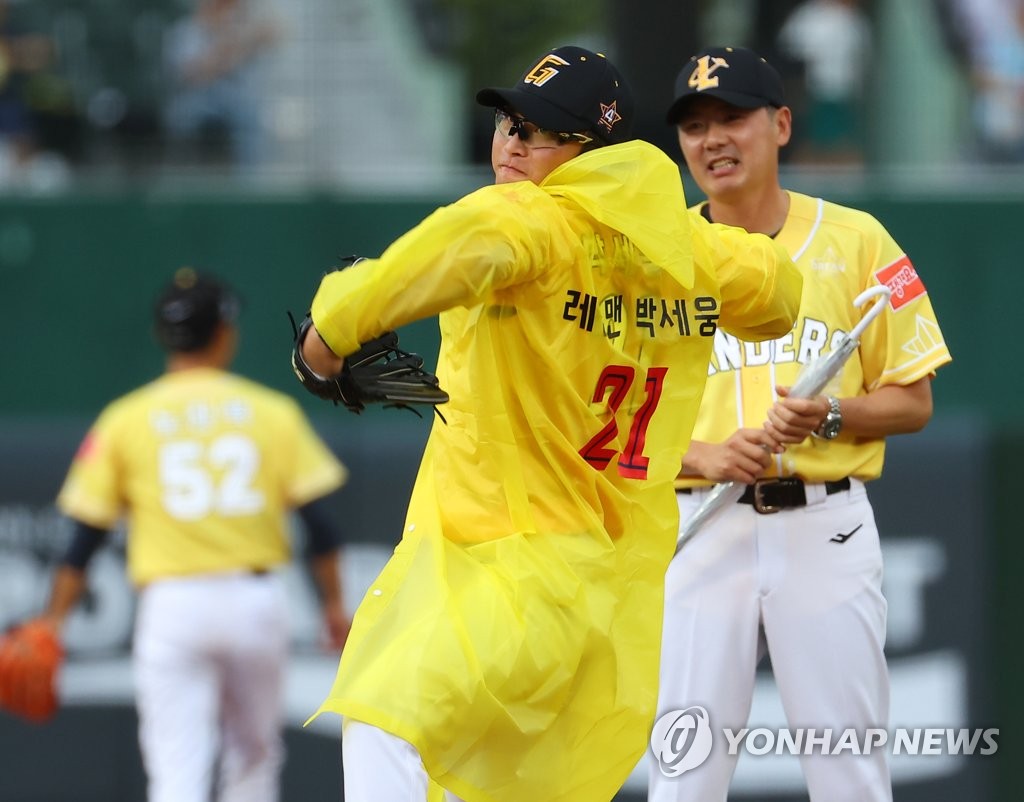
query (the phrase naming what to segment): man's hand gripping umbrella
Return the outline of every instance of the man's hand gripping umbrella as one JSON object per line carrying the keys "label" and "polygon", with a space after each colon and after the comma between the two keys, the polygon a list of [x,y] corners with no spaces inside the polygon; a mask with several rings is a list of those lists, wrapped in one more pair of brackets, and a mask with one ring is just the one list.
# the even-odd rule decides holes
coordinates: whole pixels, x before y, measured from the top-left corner
{"label": "man's hand gripping umbrella", "polygon": [[[831,379],[838,374],[846,361],[859,346],[860,338],[867,327],[881,312],[892,294],[888,287],[881,285],[866,289],[853,300],[854,306],[861,307],[871,298],[876,299],[874,304],[851,331],[831,352],[809,364],[791,388],[789,396],[799,398],[806,398],[818,395]],[[726,506],[736,502],[744,492],[745,486],[742,482],[730,481],[717,484],[710,491],[702,504],[681,527],[675,551],[676,555],[708,520]]]}

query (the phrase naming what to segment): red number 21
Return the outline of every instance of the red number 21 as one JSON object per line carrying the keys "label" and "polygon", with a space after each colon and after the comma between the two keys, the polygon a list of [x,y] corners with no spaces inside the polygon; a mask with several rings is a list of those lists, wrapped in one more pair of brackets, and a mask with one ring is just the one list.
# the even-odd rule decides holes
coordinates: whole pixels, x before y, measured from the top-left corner
{"label": "red number 21", "polygon": [[[613,448],[608,447],[618,436],[618,425],[615,415],[626,397],[635,378],[635,370],[629,366],[608,365],[603,371],[597,382],[592,400],[595,404],[601,402],[610,391],[608,406],[612,416],[609,421],[578,453],[596,470],[604,470],[619,453]],[[648,369],[644,387],[646,399],[633,416],[627,441],[617,463],[619,474],[627,478],[646,479],[649,460],[643,453],[647,429],[662,395],[667,367],[653,367]]]}

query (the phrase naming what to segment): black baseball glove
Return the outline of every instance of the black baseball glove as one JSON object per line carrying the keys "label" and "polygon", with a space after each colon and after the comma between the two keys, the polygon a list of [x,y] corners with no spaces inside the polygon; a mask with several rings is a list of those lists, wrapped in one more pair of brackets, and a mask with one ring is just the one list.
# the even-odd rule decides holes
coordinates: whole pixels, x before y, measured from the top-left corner
{"label": "black baseball glove", "polygon": [[362,412],[367,404],[377,403],[416,410],[411,405],[436,405],[446,403],[449,399],[435,375],[423,369],[423,360],[419,355],[400,350],[397,332],[388,331],[362,345],[358,351],[345,357],[341,373],[332,377],[322,376],[313,371],[302,357],[301,346],[309,330],[314,330],[312,336],[319,336],[308,315],[296,328],[292,359],[293,370],[304,387],[314,395],[344,406],[356,413]]}

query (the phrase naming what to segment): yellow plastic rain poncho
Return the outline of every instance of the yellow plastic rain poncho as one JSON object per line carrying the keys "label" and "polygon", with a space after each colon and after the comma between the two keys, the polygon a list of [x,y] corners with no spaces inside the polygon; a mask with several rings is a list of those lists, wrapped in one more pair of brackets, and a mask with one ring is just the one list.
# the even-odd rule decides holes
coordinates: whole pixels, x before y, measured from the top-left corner
{"label": "yellow plastic rain poncho", "polygon": [[757,340],[788,331],[797,310],[801,281],[794,267],[770,239],[688,222],[677,166],[657,149],[638,140],[584,154],[559,167],[539,187],[527,182],[487,187],[437,211],[375,259],[324,278],[311,309],[316,328],[335,352],[344,355],[380,331],[440,312],[442,343],[437,374],[452,399],[431,432],[411,500],[403,540],[358,609],[333,690],[321,708],[381,727],[415,745],[431,778],[469,802],[593,802],[612,798],[643,752],[655,709],[664,573],[672,553],[679,519],[671,484],[686,448],[705,382],[715,320]]}

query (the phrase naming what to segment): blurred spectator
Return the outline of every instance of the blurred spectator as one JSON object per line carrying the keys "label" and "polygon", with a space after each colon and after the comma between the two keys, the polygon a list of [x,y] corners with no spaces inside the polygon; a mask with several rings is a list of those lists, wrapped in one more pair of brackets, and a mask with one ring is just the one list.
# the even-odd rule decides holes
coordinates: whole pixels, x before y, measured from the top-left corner
{"label": "blurred spectator", "polygon": [[0,188],[12,188],[38,190],[57,188],[66,184],[69,171],[63,159],[56,154],[43,151],[39,147],[32,111],[26,97],[26,87],[31,76],[48,68],[54,60],[54,49],[51,40],[46,36],[21,30],[11,16],[10,4],[5,0],[0,0]]}
{"label": "blurred spectator", "polygon": [[274,21],[254,18],[246,0],[198,0],[194,12],[174,25],[167,37],[165,53],[172,84],[170,98],[165,109],[165,125],[173,143],[179,146],[179,156],[211,141],[210,133],[225,135],[233,163],[239,167],[250,167],[262,161],[266,147],[266,132],[260,99],[259,57],[279,42],[282,31]]}
{"label": "blurred spectator", "polygon": [[794,161],[833,164],[861,164],[864,158],[865,116],[863,98],[872,47],[871,23],[857,0],[805,0],[787,17],[778,35],[778,48],[785,57],[803,65],[806,99],[806,136],[794,154]]}
{"label": "blurred spectator", "polygon": [[955,22],[964,34],[966,52],[973,90],[972,108],[979,157],[997,163],[1024,161],[1024,0],[956,0],[953,10]]}

